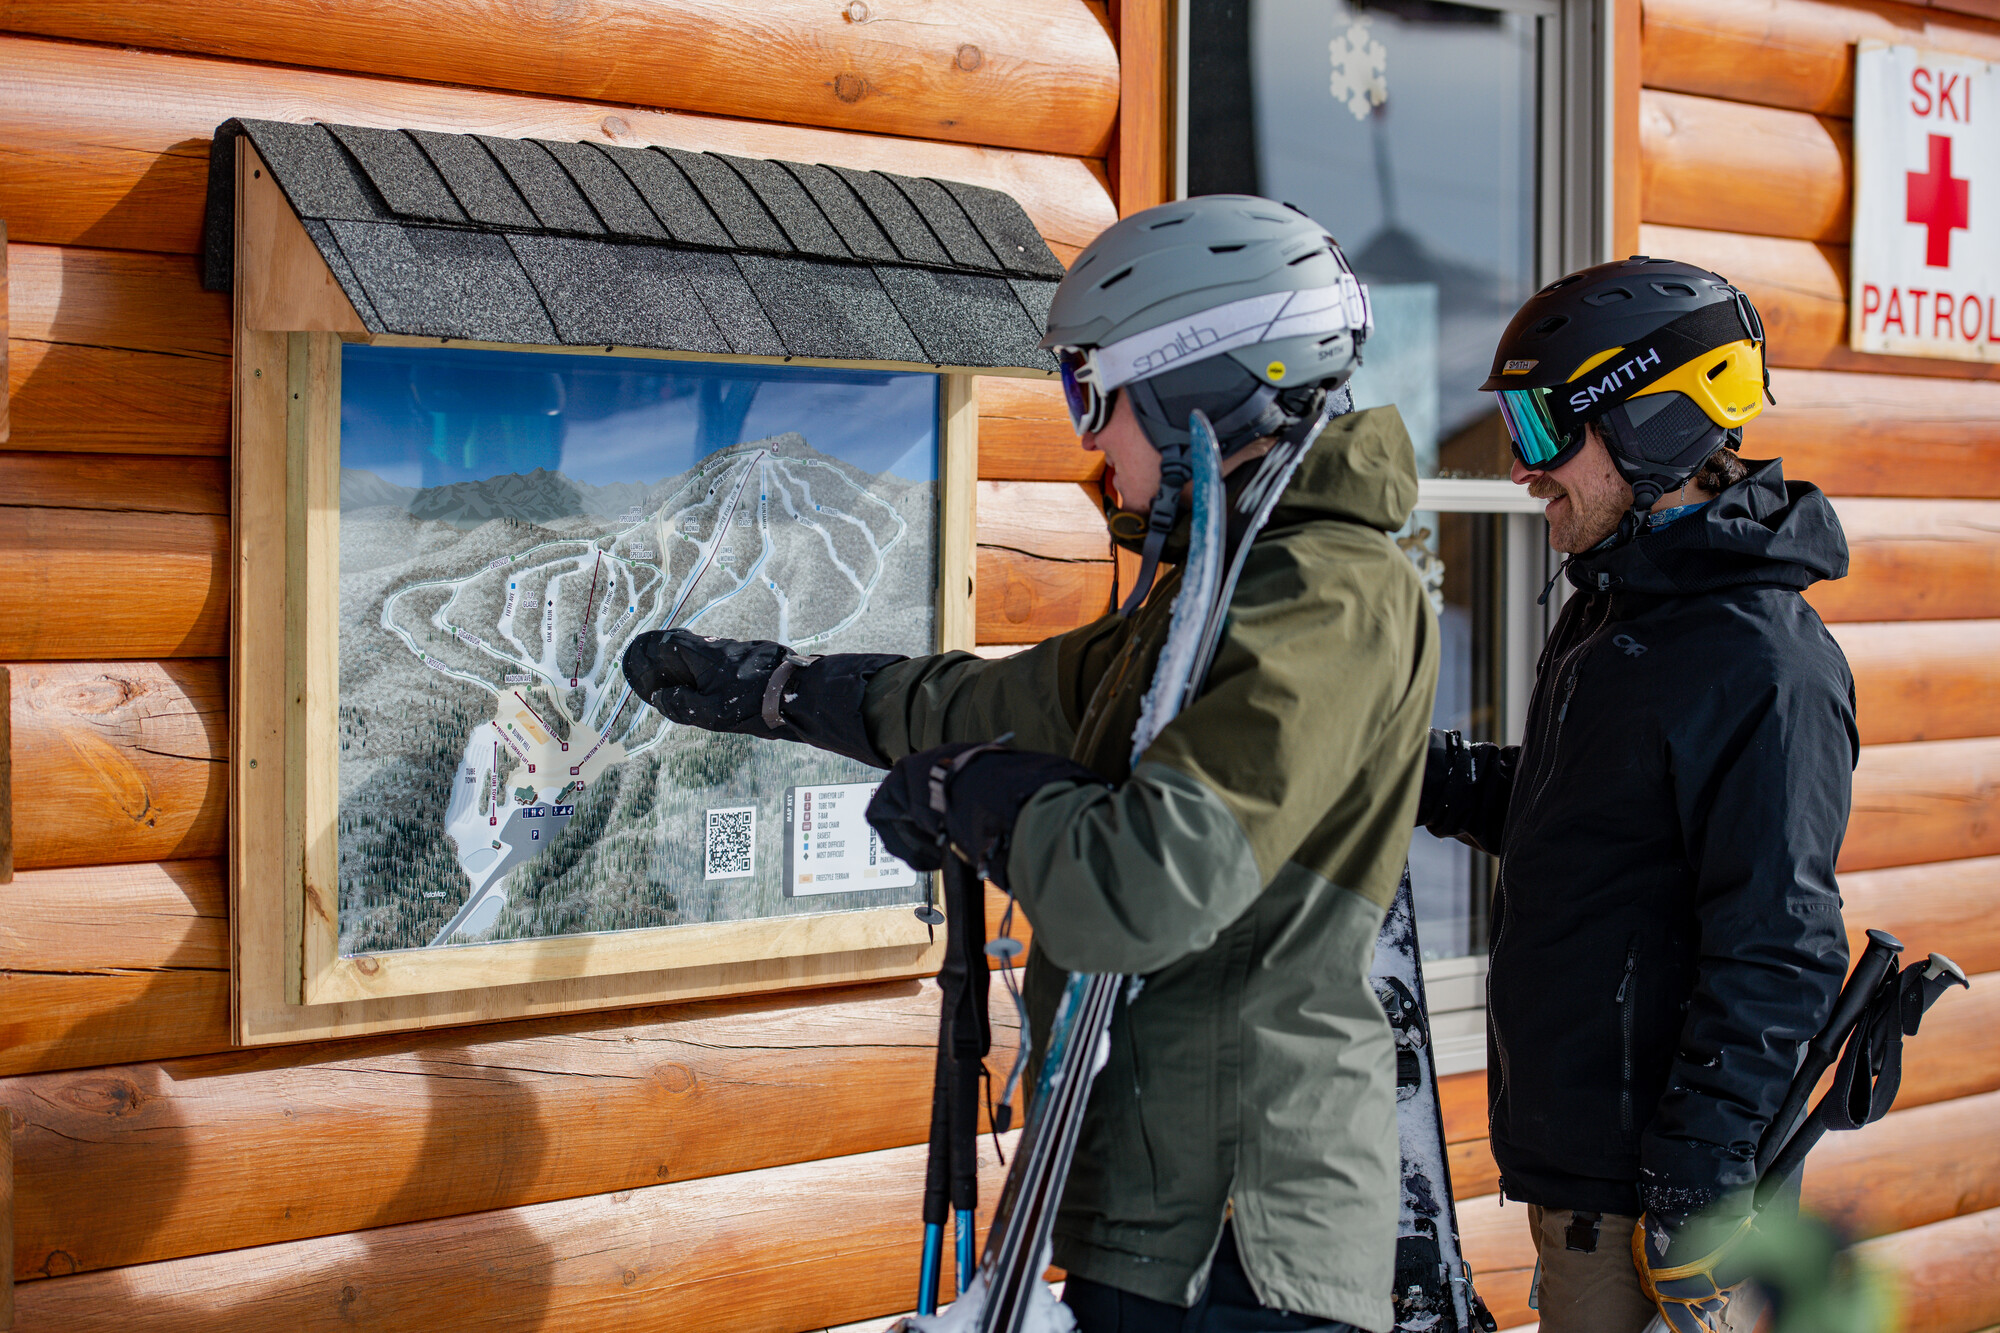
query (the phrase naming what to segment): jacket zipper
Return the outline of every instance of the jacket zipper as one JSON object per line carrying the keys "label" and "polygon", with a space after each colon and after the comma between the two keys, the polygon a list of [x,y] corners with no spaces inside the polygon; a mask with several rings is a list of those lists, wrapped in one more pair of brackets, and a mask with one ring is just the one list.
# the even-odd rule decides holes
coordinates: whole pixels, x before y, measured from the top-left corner
{"label": "jacket zipper", "polygon": [[[1548,745],[1545,766],[1539,753],[1537,767],[1545,769],[1521,814],[1524,821],[1553,775],[1562,722],[1578,682],[1582,658],[1609,623],[1612,603],[1607,595],[1597,622],[1584,632],[1579,641],[1554,661],[1558,679],[1567,671],[1567,681],[1559,713],[1553,701],[1553,691],[1543,706],[1545,716],[1554,713],[1539,729],[1533,728],[1533,716],[1523,742],[1533,739],[1536,731],[1552,731]],[[1508,1077],[1508,1057],[1506,1047],[1497,1030],[1493,1028],[1494,1046],[1499,1062],[1498,1077],[1489,1098],[1489,1134],[1493,1133],[1495,1113],[1505,1095]],[[1503,855],[1496,878],[1495,895],[1499,929],[1489,947],[1489,958],[1497,954],[1505,936],[1508,920],[1506,909],[1506,861]],[[1492,1011],[1492,970],[1489,965],[1485,988],[1488,1013]]]}
{"label": "jacket zipper", "polygon": [[1620,1105],[1620,1129],[1629,1132],[1633,1127],[1633,1041],[1634,1013],[1636,998],[1633,985],[1638,945],[1636,939],[1628,946],[1622,978],[1614,998],[1619,1008],[1622,1059]]}

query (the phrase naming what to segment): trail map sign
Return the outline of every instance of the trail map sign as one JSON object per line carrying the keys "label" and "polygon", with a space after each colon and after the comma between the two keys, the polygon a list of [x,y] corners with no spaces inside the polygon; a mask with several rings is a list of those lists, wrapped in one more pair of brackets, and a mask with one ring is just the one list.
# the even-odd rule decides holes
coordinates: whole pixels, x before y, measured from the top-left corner
{"label": "trail map sign", "polygon": [[788,642],[803,652],[932,652],[936,611],[938,378],[921,374],[351,345],[343,353],[339,490],[339,937],[343,955],[883,907],[922,899],[923,881],[869,840],[861,814],[878,772],[807,746],[674,727],[630,693],[620,663],[634,634],[661,627]]}
{"label": "trail map sign", "polygon": [[1850,294],[1850,344],[1861,351],[1968,360],[2000,360],[2000,132],[2000,74],[1987,62],[1908,46],[1863,43],[1857,54],[1854,127],[1855,159]]}

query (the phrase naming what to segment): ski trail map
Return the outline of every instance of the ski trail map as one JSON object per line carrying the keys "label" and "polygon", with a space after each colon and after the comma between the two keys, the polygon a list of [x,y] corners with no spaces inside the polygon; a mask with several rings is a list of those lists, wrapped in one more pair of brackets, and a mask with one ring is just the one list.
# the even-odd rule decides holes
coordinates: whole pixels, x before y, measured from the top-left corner
{"label": "ski trail map", "polygon": [[779,639],[806,653],[849,651],[931,652],[934,620],[935,484],[858,470],[790,433],[713,452],[678,477],[596,487],[544,469],[416,490],[359,470],[343,470],[341,505],[341,946],[352,953],[879,906],[922,897],[916,877],[878,848],[859,819],[828,821],[840,797],[822,793],[818,834],[806,799],[803,838],[866,867],[860,887],[788,893],[787,831],[790,793],[873,781],[873,769],[808,747],[675,727],[630,693],[620,668],[625,647],[641,631],[674,626],[725,637]]}

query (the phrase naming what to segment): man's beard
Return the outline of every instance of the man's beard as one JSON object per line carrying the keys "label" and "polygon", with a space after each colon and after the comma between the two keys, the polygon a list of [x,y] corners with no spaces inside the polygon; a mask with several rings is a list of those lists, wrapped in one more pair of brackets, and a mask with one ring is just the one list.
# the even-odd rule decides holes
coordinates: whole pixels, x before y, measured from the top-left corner
{"label": "man's beard", "polygon": [[1545,476],[1530,481],[1528,488],[1530,496],[1547,501],[1561,497],[1564,502],[1549,516],[1551,548],[1569,553],[1578,553],[1589,549],[1615,531],[1630,501],[1622,497],[1605,495],[1584,497]]}

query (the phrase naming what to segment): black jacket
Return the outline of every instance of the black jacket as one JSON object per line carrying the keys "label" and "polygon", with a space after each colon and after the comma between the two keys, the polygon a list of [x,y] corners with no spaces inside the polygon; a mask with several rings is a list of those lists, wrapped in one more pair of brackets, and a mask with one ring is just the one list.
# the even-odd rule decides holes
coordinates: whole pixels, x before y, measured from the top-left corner
{"label": "black jacket", "polygon": [[1567,568],[1575,588],[1541,657],[1522,746],[1463,745],[1454,733],[1433,732],[1421,823],[1501,857],[1493,906],[1488,1018],[1492,1147],[1507,1196],[1549,1207],[1684,1215],[1753,1180],[1756,1146],[1795,1069],[1800,1046],[1828,1017],[1848,962],[1833,869],[1844,833],[1857,748],[1852,679],[1842,653],[1799,591],[1846,572],[1847,546],[1829,501],[1809,483],[1786,483],[1775,460],[1680,521],[1614,550],[1581,554]]}

